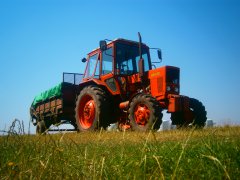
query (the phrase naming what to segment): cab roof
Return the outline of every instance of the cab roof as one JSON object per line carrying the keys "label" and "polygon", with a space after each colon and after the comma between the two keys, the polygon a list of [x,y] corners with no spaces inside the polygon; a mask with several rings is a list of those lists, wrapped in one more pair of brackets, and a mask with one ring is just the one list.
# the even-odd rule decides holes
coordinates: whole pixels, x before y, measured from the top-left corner
{"label": "cab roof", "polygon": [[[119,38],[115,39],[111,41],[108,42],[107,45],[119,42],[127,43],[137,45],[139,44],[139,42],[125,39],[123,38]],[[89,55],[96,51],[99,51],[101,49],[99,47],[93,50],[89,53],[87,54]],[[150,48],[144,43],[142,43],[142,45],[148,47],[146,48]]]}

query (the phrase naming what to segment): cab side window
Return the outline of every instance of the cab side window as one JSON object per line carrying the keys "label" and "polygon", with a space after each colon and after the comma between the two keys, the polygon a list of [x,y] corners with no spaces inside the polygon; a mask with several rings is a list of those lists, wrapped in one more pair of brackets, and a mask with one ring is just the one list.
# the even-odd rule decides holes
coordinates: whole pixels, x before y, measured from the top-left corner
{"label": "cab side window", "polygon": [[102,75],[107,74],[112,72],[113,68],[113,48],[111,48],[113,47],[109,48],[105,51],[102,52]]}
{"label": "cab side window", "polygon": [[[89,57],[88,64],[86,72],[86,77],[93,77],[98,78],[99,76],[99,65],[98,54],[96,54],[94,55]],[[96,72],[95,70],[96,67]]]}

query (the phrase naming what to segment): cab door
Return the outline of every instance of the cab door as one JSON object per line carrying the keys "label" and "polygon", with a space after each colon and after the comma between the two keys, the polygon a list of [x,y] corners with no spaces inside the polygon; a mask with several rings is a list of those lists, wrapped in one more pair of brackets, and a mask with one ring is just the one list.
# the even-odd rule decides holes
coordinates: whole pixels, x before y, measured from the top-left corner
{"label": "cab door", "polygon": [[113,44],[110,44],[106,50],[101,52],[101,68],[100,68],[101,73],[100,80],[106,83],[107,87],[111,93],[111,94],[115,95],[120,94],[120,91],[119,86],[116,80],[114,73],[114,49]]}

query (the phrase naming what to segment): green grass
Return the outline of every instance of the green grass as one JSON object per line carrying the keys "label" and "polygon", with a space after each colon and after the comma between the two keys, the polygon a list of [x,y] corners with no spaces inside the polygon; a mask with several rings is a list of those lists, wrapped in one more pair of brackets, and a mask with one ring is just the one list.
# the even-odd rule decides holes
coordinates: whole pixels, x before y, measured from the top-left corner
{"label": "green grass", "polygon": [[64,133],[44,136],[26,135],[10,135],[0,137],[0,179],[100,179],[238,179],[240,176],[240,127],[223,127],[200,130],[182,130],[159,132],[138,133],[136,132],[108,132],[104,131],[92,133]]}

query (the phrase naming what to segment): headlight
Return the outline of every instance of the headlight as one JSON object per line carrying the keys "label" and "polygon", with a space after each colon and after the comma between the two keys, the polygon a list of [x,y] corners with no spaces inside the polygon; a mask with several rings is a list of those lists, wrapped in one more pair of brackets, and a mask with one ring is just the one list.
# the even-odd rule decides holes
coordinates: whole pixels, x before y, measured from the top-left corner
{"label": "headlight", "polygon": [[167,91],[170,91],[171,89],[171,87],[169,86],[167,86]]}
{"label": "headlight", "polygon": [[179,92],[179,88],[177,87],[175,87],[175,92],[179,93],[177,92]]}

